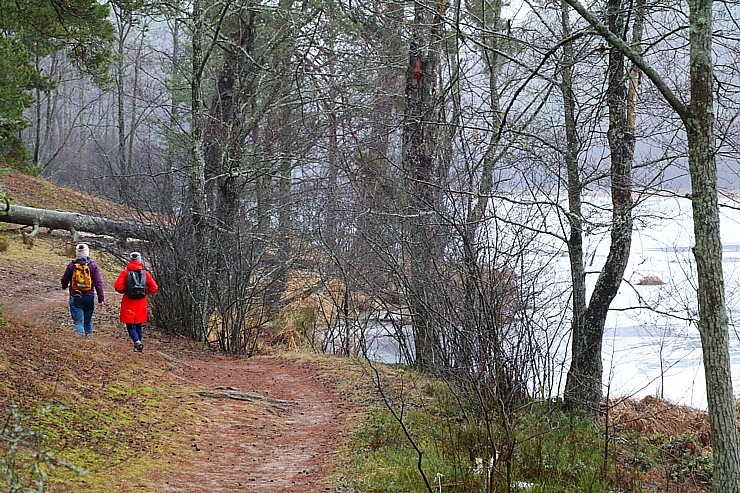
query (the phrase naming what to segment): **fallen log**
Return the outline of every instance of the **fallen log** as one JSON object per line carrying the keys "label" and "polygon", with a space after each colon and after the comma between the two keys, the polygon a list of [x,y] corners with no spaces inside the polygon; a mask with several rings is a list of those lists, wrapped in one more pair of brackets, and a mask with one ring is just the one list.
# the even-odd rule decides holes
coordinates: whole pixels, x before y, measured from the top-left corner
{"label": "fallen log", "polygon": [[156,239],[158,230],[154,227],[131,222],[113,220],[101,217],[85,215],[72,212],[35,208],[11,204],[7,204],[5,211],[0,210],[0,222],[31,226],[35,228],[42,227],[73,231],[81,231],[101,235],[114,236],[122,239],[131,238],[146,240]]}

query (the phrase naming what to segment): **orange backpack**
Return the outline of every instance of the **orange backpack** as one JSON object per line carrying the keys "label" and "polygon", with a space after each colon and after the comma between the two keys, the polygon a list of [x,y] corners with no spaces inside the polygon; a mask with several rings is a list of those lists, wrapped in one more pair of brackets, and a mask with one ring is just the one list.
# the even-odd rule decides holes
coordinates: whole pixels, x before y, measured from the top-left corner
{"label": "orange backpack", "polygon": [[75,263],[73,267],[73,272],[71,282],[71,286],[74,291],[88,291],[92,289],[92,280],[89,266],[85,263]]}

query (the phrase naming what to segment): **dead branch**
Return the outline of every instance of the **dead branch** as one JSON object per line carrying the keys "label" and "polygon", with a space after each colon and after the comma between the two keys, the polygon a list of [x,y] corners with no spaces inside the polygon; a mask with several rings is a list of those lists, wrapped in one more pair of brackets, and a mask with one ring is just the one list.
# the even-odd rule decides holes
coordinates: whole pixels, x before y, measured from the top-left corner
{"label": "dead branch", "polygon": [[291,405],[295,404],[295,401],[286,400],[271,398],[256,394],[244,392],[228,387],[221,387],[222,392],[204,391],[196,391],[195,393],[203,397],[216,398],[227,398],[237,400],[254,402],[255,401],[264,401],[276,404]]}
{"label": "dead branch", "polygon": [[186,362],[172,356],[166,354],[160,351],[157,351],[157,353],[167,360],[178,364],[184,366],[191,368],[196,368]]}

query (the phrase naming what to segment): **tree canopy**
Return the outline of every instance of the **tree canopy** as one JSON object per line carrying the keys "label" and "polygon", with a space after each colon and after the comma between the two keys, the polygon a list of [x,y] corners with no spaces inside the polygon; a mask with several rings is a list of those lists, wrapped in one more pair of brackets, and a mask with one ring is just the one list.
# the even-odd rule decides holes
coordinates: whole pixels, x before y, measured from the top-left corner
{"label": "tree canopy", "polygon": [[109,7],[92,0],[72,0],[68,1],[48,0],[0,0],[0,163],[24,162],[27,154],[18,132],[27,125],[23,112],[34,102],[29,90],[47,90],[54,86],[54,81],[44,74],[43,68],[36,62],[41,58],[55,52],[65,51],[82,70],[99,82],[105,80],[111,58],[111,45],[114,39],[114,29],[108,19]]}

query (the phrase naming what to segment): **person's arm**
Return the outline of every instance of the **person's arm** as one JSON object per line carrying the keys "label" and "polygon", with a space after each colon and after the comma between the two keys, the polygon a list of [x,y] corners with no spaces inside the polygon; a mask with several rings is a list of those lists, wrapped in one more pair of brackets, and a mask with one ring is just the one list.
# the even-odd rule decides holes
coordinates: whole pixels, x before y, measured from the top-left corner
{"label": "person's arm", "polygon": [[105,297],[102,277],[99,268],[95,262],[91,262],[91,275],[94,287],[97,294],[99,304],[104,303],[104,299]]}
{"label": "person's arm", "polygon": [[69,263],[66,268],[65,272],[61,278],[61,286],[63,289],[67,289],[71,281],[72,273],[72,263]]}
{"label": "person's arm", "polygon": [[123,294],[125,290],[125,279],[128,271],[125,268],[119,275],[117,279],[114,284],[114,290],[119,293]]}

